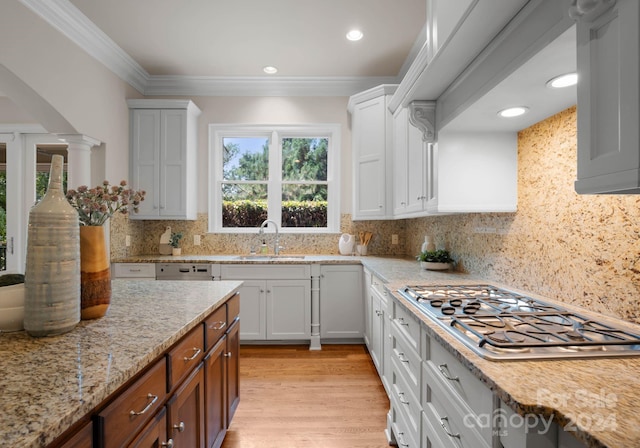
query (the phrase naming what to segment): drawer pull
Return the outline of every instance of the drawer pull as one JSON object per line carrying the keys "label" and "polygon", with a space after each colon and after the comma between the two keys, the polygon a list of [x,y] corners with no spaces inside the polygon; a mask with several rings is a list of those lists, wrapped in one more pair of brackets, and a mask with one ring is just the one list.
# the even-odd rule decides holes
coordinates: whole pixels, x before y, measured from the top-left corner
{"label": "drawer pull", "polygon": [[137,412],[133,410],[130,411],[130,416],[136,416],[145,414],[156,402],[158,400],[158,396],[150,393],[147,396],[148,401],[149,399],[151,400],[145,407],[145,408],[138,412]]}
{"label": "drawer pull", "polygon": [[185,428],[185,423],[183,422],[178,423],[180,424],[175,424],[173,425],[173,429],[174,429],[181,433],[184,432]]}
{"label": "drawer pull", "polygon": [[400,402],[401,403],[407,405],[410,403],[404,399],[404,392],[399,392],[398,394]]}
{"label": "drawer pull", "polygon": [[218,321],[210,326],[210,329],[215,330],[220,330],[226,327],[226,321]]}
{"label": "drawer pull", "polygon": [[398,358],[401,362],[405,363],[409,363],[409,360],[406,358],[405,357],[403,352],[398,352]]}
{"label": "drawer pull", "polygon": [[188,362],[194,360],[200,354],[202,350],[200,348],[194,347],[193,346],[194,354],[190,357],[185,357],[183,358],[185,362]]}
{"label": "drawer pull", "polygon": [[443,376],[448,380],[453,381],[459,381],[459,377],[451,377],[448,371],[448,367],[447,364],[442,364],[438,366],[438,368]]}
{"label": "drawer pull", "polygon": [[174,443],[172,439],[170,439],[166,442],[162,442],[161,445],[163,447],[172,448],[174,447]]}
{"label": "drawer pull", "polygon": [[441,422],[441,425],[446,434],[450,437],[455,438],[460,438],[460,434],[459,433],[455,434],[452,434],[447,428],[445,424],[446,421],[448,424],[448,417],[445,416],[440,418]]}
{"label": "drawer pull", "polygon": [[382,316],[383,314],[383,312],[379,310],[375,310],[376,315],[378,316]]}
{"label": "drawer pull", "polygon": [[404,436],[404,432],[400,432],[399,430],[398,435],[398,439],[397,441],[399,445],[405,447],[409,447],[410,445],[404,442],[405,441],[400,438],[402,436]]}
{"label": "drawer pull", "polygon": [[141,269],[129,269],[130,272],[141,272]]}
{"label": "drawer pull", "polygon": [[403,320],[405,319],[401,317],[397,319],[400,325],[409,326],[409,323],[408,323]]}
{"label": "drawer pull", "polygon": [[232,352],[227,352],[229,353],[225,353],[224,356],[230,358],[232,357]]}

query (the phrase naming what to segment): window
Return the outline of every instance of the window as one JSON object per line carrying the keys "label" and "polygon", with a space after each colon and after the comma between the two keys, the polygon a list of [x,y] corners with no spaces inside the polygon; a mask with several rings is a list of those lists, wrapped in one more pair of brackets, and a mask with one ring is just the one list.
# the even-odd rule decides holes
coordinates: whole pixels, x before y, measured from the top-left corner
{"label": "window", "polygon": [[340,195],[339,186],[340,130],[338,125],[270,126],[210,125],[210,179],[209,232],[254,232],[266,218],[276,222],[283,232],[339,232]]}

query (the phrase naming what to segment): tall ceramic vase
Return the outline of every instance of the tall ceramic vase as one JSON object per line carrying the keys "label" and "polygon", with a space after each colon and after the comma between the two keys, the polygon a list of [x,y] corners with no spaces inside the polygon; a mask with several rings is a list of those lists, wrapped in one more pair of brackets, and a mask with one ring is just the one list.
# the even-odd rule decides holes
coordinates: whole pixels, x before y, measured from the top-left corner
{"label": "tall ceramic vase", "polygon": [[79,221],[77,212],[67,201],[62,187],[63,157],[55,154],[52,159],[48,189],[43,199],[30,210],[29,217],[25,280],[25,307],[24,328],[30,335],[38,337],[60,334],[72,330],[80,320],[80,278]]}
{"label": "tall ceramic vase", "polygon": [[81,316],[83,320],[94,319],[104,316],[109,308],[111,296],[111,286],[110,267],[107,255],[104,230],[104,226],[80,226],[81,288]]}

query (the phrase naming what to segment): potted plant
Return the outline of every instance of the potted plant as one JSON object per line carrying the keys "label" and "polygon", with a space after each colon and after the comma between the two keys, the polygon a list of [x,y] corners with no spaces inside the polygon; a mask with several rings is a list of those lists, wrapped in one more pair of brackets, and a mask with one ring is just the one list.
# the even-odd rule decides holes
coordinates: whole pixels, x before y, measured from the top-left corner
{"label": "potted plant", "polygon": [[181,255],[181,249],[179,246],[179,241],[182,239],[183,235],[181,232],[172,232],[170,237],[169,244],[172,248],[172,254],[173,256],[177,256]]}
{"label": "potted plant", "polygon": [[417,260],[419,261],[422,268],[429,270],[446,270],[451,268],[452,263],[454,263],[454,259],[450,255],[448,251],[444,250],[435,250],[433,251],[423,251],[417,256]]}

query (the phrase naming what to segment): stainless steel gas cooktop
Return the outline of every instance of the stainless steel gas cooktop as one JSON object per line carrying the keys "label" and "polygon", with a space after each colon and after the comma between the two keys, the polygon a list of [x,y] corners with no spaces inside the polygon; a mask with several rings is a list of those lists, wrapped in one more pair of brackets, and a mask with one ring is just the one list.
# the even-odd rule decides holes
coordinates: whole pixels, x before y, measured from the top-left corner
{"label": "stainless steel gas cooktop", "polygon": [[596,320],[553,304],[489,285],[443,285],[439,286],[406,286],[398,292],[414,304],[425,314],[479,355],[490,360],[519,360],[635,356],[640,355],[640,336],[604,319]]}

